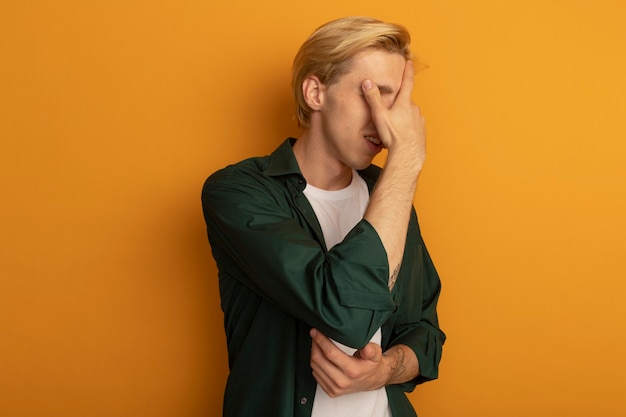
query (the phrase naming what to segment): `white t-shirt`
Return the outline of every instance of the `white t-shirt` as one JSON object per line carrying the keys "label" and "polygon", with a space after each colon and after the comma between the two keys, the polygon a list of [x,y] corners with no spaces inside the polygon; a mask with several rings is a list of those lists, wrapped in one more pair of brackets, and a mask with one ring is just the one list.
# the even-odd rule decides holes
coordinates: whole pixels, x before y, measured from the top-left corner
{"label": "white t-shirt", "polygon": [[[369,193],[367,185],[357,172],[353,171],[351,185],[341,190],[331,191],[320,189],[307,184],[304,193],[314,210],[322,229],[327,248],[329,249],[343,240],[349,231],[361,220],[369,202]],[[359,392],[334,398],[329,397],[318,384],[316,391],[312,413],[312,417],[391,417],[386,391],[384,387],[374,391]],[[354,354],[356,350],[333,341],[341,350],[350,355]],[[370,341],[378,344],[381,344],[381,330],[379,329]]]}

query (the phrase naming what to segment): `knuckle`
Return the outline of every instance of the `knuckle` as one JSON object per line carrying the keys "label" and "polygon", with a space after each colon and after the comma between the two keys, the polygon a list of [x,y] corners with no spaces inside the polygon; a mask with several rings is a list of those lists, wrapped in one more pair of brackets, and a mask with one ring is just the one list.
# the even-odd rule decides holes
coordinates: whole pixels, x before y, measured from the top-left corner
{"label": "knuckle", "polygon": [[313,350],[311,351],[310,362],[313,363],[314,363],[318,361],[320,357],[320,352],[317,350]]}
{"label": "knuckle", "polygon": [[343,379],[341,380],[336,382],[336,386],[334,389],[334,391],[336,395],[340,395],[348,389],[350,385],[348,381]]}
{"label": "knuckle", "polygon": [[325,356],[329,359],[335,359],[336,355],[336,350],[334,349],[334,345],[333,347],[329,346],[324,348],[323,351],[324,356]]}
{"label": "knuckle", "polygon": [[349,367],[345,369],[344,372],[347,377],[351,379],[358,379],[360,376],[360,371],[358,368],[354,367]]}

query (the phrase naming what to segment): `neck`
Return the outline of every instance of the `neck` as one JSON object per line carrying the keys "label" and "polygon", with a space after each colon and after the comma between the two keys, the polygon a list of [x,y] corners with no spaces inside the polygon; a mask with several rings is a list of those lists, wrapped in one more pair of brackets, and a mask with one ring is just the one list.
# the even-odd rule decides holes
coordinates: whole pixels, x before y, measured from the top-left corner
{"label": "neck", "polygon": [[352,178],[352,168],[342,163],[331,157],[332,153],[329,152],[324,145],[324,141],[314,136],[310,130],[305,129],[293,147],[293,151],[302,173],[308,183],[318,188],[329,190],[337,190],[342,189],[350,185]]}

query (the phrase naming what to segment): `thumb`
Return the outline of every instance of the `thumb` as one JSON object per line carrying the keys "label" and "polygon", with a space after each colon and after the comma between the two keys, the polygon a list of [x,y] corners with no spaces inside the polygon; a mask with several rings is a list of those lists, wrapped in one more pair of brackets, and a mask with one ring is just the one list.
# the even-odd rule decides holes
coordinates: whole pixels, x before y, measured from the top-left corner
{"label": "thumb", "polygon": [[358,354],[361,359],[366,360],[373,360],[376,358],[377,354],[376,344],[372,343],[368,343],[368,344],[358,351]]}
{"label": "thumb", "polygon": [[370,107],[371,117],[385,147],[389,145],[385,138],[388,138],[388,129],[386,119],[387,110],[382,103],[381,98],[380,91],[377,85],[371,79],[365,79],[361,85],[366,101]]}
{"label": "thumb", "polygon": [[372,80],[368,79],[364,79],[361,85],[365,98],[373,114],[378,113],[383,107],[381,101],[380,93],[379,89]]}

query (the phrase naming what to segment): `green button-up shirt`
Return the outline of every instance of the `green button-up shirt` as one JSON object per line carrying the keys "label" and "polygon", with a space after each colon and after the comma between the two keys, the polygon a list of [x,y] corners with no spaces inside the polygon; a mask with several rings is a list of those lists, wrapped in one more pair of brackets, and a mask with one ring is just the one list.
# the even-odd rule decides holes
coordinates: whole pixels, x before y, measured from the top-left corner
{"label": "green button-up shirt", "polygon": [[[212,252],[218,267],[219,284],[228,348],[230,373],[225,390],[223,415],[227,417],[277,417],[310,416],[316,387],[310,366],[311,339],[308,332],[313,327],[342,344],[357,348],[365,346],[378,328],[382,328],[382,351],[396,344],[404,344],[413,349],[419,361],[421,375],[408,383],[386,387],[393,417],[407,417],[416,415],[404,392],[413,391],[416,384],[436,378],[445,336],[438,326],[436,306],[440,290],[440,281],[421,237],[416,215],[412,212],[403,260],[396,285],[390,294],[388,287],[389,267],[385,250],[376,231],[366,220],[360,221],[339,244],[328,251],[315,213],[303,193],[306,183],[292,151],[293,139],[288,139],[270,156],[249,159],[223,169],[210,176],[203,187],[202,202]],[[381,169],[372,165],[359,173],[372,190]]]}

